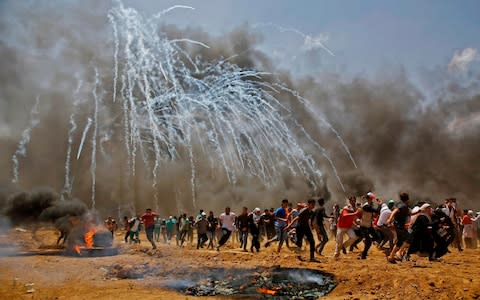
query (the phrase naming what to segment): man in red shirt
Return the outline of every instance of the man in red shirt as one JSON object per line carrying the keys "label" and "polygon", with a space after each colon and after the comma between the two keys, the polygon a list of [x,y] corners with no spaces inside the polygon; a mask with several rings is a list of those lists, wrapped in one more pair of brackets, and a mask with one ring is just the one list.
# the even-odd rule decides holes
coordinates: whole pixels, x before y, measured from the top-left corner
{"label": "man in red shirt", "polygon": [[144,225],[147,238],[150,242],[152,245],[153,249],[156,249],[156,244],[154,243],[153,234],[154,230],[155,218],[158,214],[154,212],[149,208],[147,210],[146,208],[146,213],[141,216],[141,220],[142,220]]}
{"label": "man in red shirt", "polygon": [[[334,258],[337,260],[340,254],[340,250],[341,248],[345,254],[346,252],[346,247],[349,247],[357,238],[356,234],[352,228],[355,220],[358,216],[360,212],[360,209],[356,209],[356,197],[351,195],[348,199],[348,205],[343,208],[340,214],[337,225],[336,245],[334,254]],[[344,244],[343,238],[346,233],[350,237]]]}

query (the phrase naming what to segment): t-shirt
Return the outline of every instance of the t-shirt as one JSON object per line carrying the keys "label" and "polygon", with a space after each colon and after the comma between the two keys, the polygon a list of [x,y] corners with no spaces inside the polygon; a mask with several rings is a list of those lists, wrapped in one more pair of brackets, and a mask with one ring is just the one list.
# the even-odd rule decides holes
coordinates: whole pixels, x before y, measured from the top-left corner
{"label": "t-shirt", "polygon": [[309,210],[307,209],[309,208],[304,208],[300,210],[298,217],[298,222],[297,227],[308,228],[310,227],[309,222],[314,212]]}
{"label": "t-shirt", "polygon": [[196,222],[197,232],[199,234],[203,234],[207,233],[208,225],[209,224],[207,220],[204,218],[203,218]]}
{"label": "t-shirt", "polygon": [[271,214],[262,214],[261,217],[261,222],[263,225],[264,223],[267,228],[273,228],[274,223],[273,225],[274,216]]}
{"label": "t-shirt", "polygon": [[166,227],[168,231],[173,231],[176,221],[175,223],[175,219],[171,218],[167,220],[166,223]]}
{"label": "t-shirt", "polygon": [[215,231],[218,224],[218,219],[213,216],[208,216],[207,220],[209,224],[208,226],[208,230],[211,231]]}
{"label": "t-shirt", "polygon": [[145,228],[149,227],[154,225],[155,221],[155,216],[156,218],[157,214],[152,212],[153,213],[149,213],[151,214],[146,213],[141,216],[141,218],[144,224]]}
{"label": "t-shirt", "polygon": [[233,231],[235,228],[234,224],[235,224],[236,215],[232,212],[231,212],[227,215],[226,213],[222,213],[219,217],[219,219],[222,225],[222,228],[226,229],[230,231]]}
{"label": "t-shirt", "polygon": [[378,219],[377,224],[379,226],[387,225],[387,221],[390,216],[392,212],[388,207],[386,204],[383,204],[382,208],[380,212],[380,215]]}
{"label": "t-shirt", "polygon": [[182,231],[187,231],[189,230],[190,220],[188,218],[184,217],[182,217],[180,221],[180,225],[179,230]]}
{"label": "t-shirt", "polygon": [[155,229],[160,229],[162,220],[159,218],[158,217],[155,221]]}
{"label": "t-shirt", "polygon": [[246,231],[248,228],[248,214],[243,215],[243,214],[239,216],[238,216],[237,220],[238,228],[241,230]]}
{"label": "t-shirt", "polygon": [[274,215],[276,217],[275,220],[275,226],[282,227],[286,226],[286,221],[280,219],[286,219],[286,211],[284,208],[280,207],[275,210]]}
{"label": "t-shirt", "polygon": [[471,216],[465,215],[464,215],[462,219],[462,224],[465,225],[471,224],[473,223],[471,218],[469,217]]}
{"label": "t-shirt", "polygon": [[135,232],[137,232],[139,230],[140,220],[137,218],[133,218],[135,219],[130,220],[130,222],[132,225],[130,229],[130,231]]}
{"label": "t-shirt", "polygon": [[408,222],[409,214],[410,216],[410,211],[408,207],[404,202],[401,202],[397,204],[396,207],[399,211],[395,216],[394,221],[395,226],[399,228],[404,228],[406,223]]}
{"label": "t-shirt", "polygon": [[[297,209],[293,209],[290,214],[291,221],[292,220],[294,220],[297,216],[298,218],[299,212]],[[296,227],[298,223],[298,219],[290,226],[295,227]]]}
{"label": "t-shirt", "polygon": [[321,226],[323,226],[324,218],[329,216],[326,216],[325,209],[324,207],[320,207],[316,209],[314,213],[315,219],[315,221],[316,225]]}
{"label": "t-shirt", "polygon": [[349,215],[347,214],[353,213],[355,212],[352,206],[345,206],[342,210],[339,217],[337,225],[338,228],[348,229],[352,227],[354,222],[357,217],[357,214]]}

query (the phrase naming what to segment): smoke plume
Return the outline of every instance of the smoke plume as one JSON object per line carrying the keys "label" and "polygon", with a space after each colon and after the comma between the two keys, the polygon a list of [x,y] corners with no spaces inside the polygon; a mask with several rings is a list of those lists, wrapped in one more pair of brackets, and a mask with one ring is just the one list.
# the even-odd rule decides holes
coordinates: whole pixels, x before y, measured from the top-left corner
{"label": "smoke plume", "polygon": [[[198,29],[179,29],[166,23],[161,29],[172,39],[188,38],[206,43],[209,48],[186,44],[183,48],[192,57],[207,61],[226,59],[243,68],[251,68],[273,72],[261,80],[283,83],[311,101],[313,114],[290,91],[278,90],[278,98],[318,144],[328,146],[326,151],[337,169],[304,137],[299,140],[305,149],[315,153],[314,157],[323,173],[323,182],[315,192],[304,179],[287,172],[272,186],[266,186],[254,178],[240,174],[234,185],[207,161],[195,160],[197,207],[220,210],[227,204],[234,208],[263,206],[270,208],[286,196],[295,203],[316,195],[342,203],[346,195],[363,193],[372,190],[393,199],[400,190],[439,202],[444,197],[455,196],[467,206],[478,209],[479,204],[473,200],[477,196],[480,171],[476,162],[480,145],[478,116],[480,111],[479,74],[450,74],[447,67],[430,71],[424,75],[435,80],[421,89],[404,70],[381,70],[379,79],[372,79],[359,75],[352,78],[336,74],[300,78],[293,74],[275,69],[275,62],[256,48],[262,37],[245,26],[221,37],[213,37]],[[90,172],[92,144],[86,142],[81,153],[79,149],[83,131],[93,111],[92,92],[95,87],[95,67],[103,76],[97,90],[104,106],[110,108],[97,112],[103,121],[98,130],[96,189],[96,207],[105,214],[133,214],[151,206],[166,215],[192,209],[191,165],[174,162],[162,164],[156,184],[152,186],[150,166],[141,165],[141,153],[138,154],[136,176],[128,175],[122,130],[122,111],[113,101],[113,32],[106,16],[111,4],[107,1],[65,2],[53,4],[19,1],[6,1],[0,5],[0,54],[2,62],[0,75],[0,188],[9,186],[12,178],[12,158],[23,131],[29,124],[29,116],[37,95],[40,99],[39,116],[40,122],[31,133],[25,156],[20,157],[19,182],[16,191],[47,185],[62,193],[63,198],[53,192],[38,191],[15,194],[7,202],[0,191],[0,201],[5,207],[4,211],[16,223],[23,220],[38,221],[55,221],[67,215],[83,214],[91,204],[92,180]],[[80,153],[79,159],[71,159],[69,184],[65,183],[65,162],[69,147],[70,116],[74,113],[77,129],[72,132],[72,158]],[[335,133],[323,121],[323,117],[328,120],[347,144],[357,164],[356,169]],[[195,147],[201,148],[201,137],[195,137],[198,142]],[[155,208],[154,194],[160,199]],[[76,197],[83,202],[71,202]]]}
{"label": "smoke plume", "polygon": [[65,218],[72,216],[83,216],[87,211],[86,205],[78,200],[62,201],[59,199],[59,195],[50,188],[43,187],[34,189],[31,193],[25,192],[21,192],[11,195],[6,202],[2,213],[9,218],[10,222],[14,225],[27,225],[33,223],[44,222],[48,222],[56,224],[60,224]]}

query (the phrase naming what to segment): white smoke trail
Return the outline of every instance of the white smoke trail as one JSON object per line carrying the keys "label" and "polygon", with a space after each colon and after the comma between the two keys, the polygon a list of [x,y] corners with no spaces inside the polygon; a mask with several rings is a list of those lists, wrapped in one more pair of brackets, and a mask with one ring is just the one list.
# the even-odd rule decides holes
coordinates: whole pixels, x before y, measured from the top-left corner
{"label": "white smoke trail", "polygon": [[272,23],[257,23],[252,26],[253,28],[264,27],[270,27],[275,29],[279,31],[280,32],[290,32],[298,35],[303,38],[304,42],[304,45],[309,45],[306,47],[311,48],[320,48],[327,52],[327,53],[332,56],[336,56],[335,55],[329,48],[325,46],[321,38],[316,38],[308,34],[306,34],[299,30],[294,28],[289,28],[285,27]]}
{"label": "white smoke trail", "polygon": [[26,147],[30,141],[31,136],[31,132],[41,121],[37,118],[39,113],[38,109],[39,105],[40,97],[37,96],[33,107],[30,113],[30,122],[28,127],[24,130],[22,134],[22,138],[17,146],[17,149],[12,157],[13,167],[13,176],[12,183],[18,183],[19,179],[19,159],[18,161],[19,156],[26,157],[27,151]]}
{"label": "white smoke trail", "polygon": [[117,87],[118,75],[118,60],[119,44],[118,37],[117,26],[111,15],[109,13],[108,17],[112,25],[113,32],[114,38],[114,68],[113,89],[113,102],[116,102]]}
{"label": "white smoke trail", "polygon": [[282,85],[275,84],[275,88],[276,87],[282,90],[290,93],[302,102],[310,113],[314,116],[318,117],[319,120],[328,128],[334,133],[344,149],[355,168],[357,168],[356,162],[352,155],[350,150],[339,133],[326,119],[327,118],[322,117],[320,113],[314,109],[310,101],[302,96],[296,91],[288,88]]}
{"label": "white smoke trail", "polygon": [[182,5],[174,5],[154,15],[152,19],[155,19],[160,18],[164,15],[175,9],[187,9],[194,10],[195,8],[190,6]]}
{"label": "white smoke trail", "polygon": [[[324,148],[313,140],[276,95],[282,91],[288,91],[309,109],[308,101],[286,86],[262,80],[269,73],[246,69],[238,66],[228,59],[210,62],[190,57],[189,52],[179,47],[181,42],[208,48],[204,43],[189,39],[170,39],[160,31],[160,18],[174,8],[191,8],[176,5],[146,20],[131,8],[124,8],[120,1],[107,15],[113,30],[113,102],[121,102],[123,120],[122,133],[127,157],[127,182],[137,178],[137,153],[140,153],[154,193],[155,207],[159,207],[158,186],[162,163],[179,162],[190,165],[191,205],[196,208],[199,166],[197,162],[208,161],[212,169],[220,170],[232,185],[236,185],[245,175],[257,178],[266,186],[275,186],[287,172],[293,176],[300,177],[315,190],[323,177],[312,154],[301,145],[302,134],[327,158],[339,180],[335,167]],[[103,143],[108,142],[115,126],[103,127],[99,119],[100,109],[109,109],[102,102],[101,80],[103,76],[96,67],[92,93],[94,102],[93,114],[87,119],[77,153],[79,160],[92,124],[90,173],[91,177],[91,207],[96,208],[97,158],[97,150],[104,152]],[[74,102],[74,110],[70,118],[64,191],[70,193],[72,188],[70,164],[73,134],[76,130]],[[101,140],[97,149],[99,133]],[[341,137],[331,128],[342,142]]]}
{"label": "white smoke trail", "polygon": [[70,198],[72,189],[72,185],[70,179],[70,170],[71,156],[73,140],[73,135],[77,128],[77,125],[75,121],[75,116],[76,112],[80,99],[78,95],[83,83],[80,79],[78,82],[77,88],[74,93],[74,98],[72,112],[70,116],[70,128],[68,132],[67,143],[68,141],[67,150],[67,154],[65,164],[65,175],[63,192],[60,199],[65,200],[65,194]]}
{"label": "white smoke trail", "polygon": [[170,40],[170,43],[183,42],[185,42],[202,46],[203,47],[209,49],[210,47],[204,43],[197,41],[185,38],[181,38],[183,39],[176,39]]}
{"label": "white smoke trail", "polygon": [[96,183],[96,162],[97,146],[98,124],[98,119],[99,105],[101,100],[97,93],[97,89],[100,84],[99,74],[97,68],[95,68],[95,82],[94,87],[92,92],[94,99],[94,108],[93,123],[94,127],[93,131],[92,140],[91,166],[90,169],[92,180],[91,193],[91,199],[92,203],[91,208],[95,210],[96,199],[95,201]]}
{"label": "white smoke trail", "polygon": [[191,185],[192,201],[192,205],[195,212],[197,210],[196,199],[196,171],[194,158],[193,149],[192,147],[189,147],[188,152],[189,157],[190,161],[191,171]]}
{"label": "white smoke trail", "polygon": [[82,151],[87,134],[92,124],[92,119],[89,117],[83,131],[81,140],[77,153],[77,160],[79,159],[82,152]]}

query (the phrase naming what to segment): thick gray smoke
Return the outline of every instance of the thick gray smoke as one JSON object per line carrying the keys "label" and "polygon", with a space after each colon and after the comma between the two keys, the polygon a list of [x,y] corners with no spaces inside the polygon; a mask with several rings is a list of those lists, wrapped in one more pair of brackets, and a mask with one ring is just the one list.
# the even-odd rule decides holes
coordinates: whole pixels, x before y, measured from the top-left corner
{"label": "thick gray smoke", "polygon": [[47,222],[59,225],[70,216],[83,216],[87,211],[86,205],[78,200],[62,201],[59,199],[59,195],[51,189],[41,187],[43,188],[37,188],[30,193],[26,192],[21,192],[11,195],[6,202],[4,207],[2,213],[9,218],[12,225],[26,225],[41,222]]}
{"label": "thick gray smoke", "polygon": [[358,196],[359,195],[366,195],[370,191],[374,191],[374,184],[370,177],[363,173],[357,170],[353,171],[342,173],[343,183],[346,189],[350,195]]}
{"label": "thick gray smoke", "polygon": [[[476,161],[480,144],[479,125],[480,108],[479,75],[470,73],[467,81],[461,81],[441,69],[427,74],[429,78],[436,78],[426,93],[414,84],[406,73],[396,70],[381,70],[387,75],[378,80],[363,78],[346,79],[340,74],[330,74],[320,77],[298,78],[293,74],[277,71],[268,55],[255,49],[261,37],[244,27],[222,37],[213,37],[197,29],[181,30],[165,24],[164,30],[172,38],[190,38],[209,44],[209,49],[186,44],[185,51],[204,60],[215,60],[235,56],[230,61],[240,66],[274,72],[270,80],[279,80],[309,99],[320,116],[326,116],[347,143],[358,165],[356,170],[335,135],[327,129],[323,130],[321,121],[310,113],[289,93],[280,91],[278,97],[316,141],[328,148],[344,186],[343,191],[332,170],[320,153],[315,157],[324,173],[323,186],[314,193],[304,179],[286,173],[275,186],[267,188],[249,176],[240,176],[233,187],[225,177],[217,176],[206,161],[196,161],[197,183],[195,191],[199,208],[220,210],[225,204],[238,208],[244,205],[270,207],[286,196],[294,202],[314,196],[341,202],[346,195],[373,190],[392,199],[401,190],[438,201],[447,196],[455,196],[473,208],[478,208],[477,197],[480,171]],[[36,186],[47,185],[60,192],[65,188],[65,163],[68,143],[69,117],[76,110],[75,120],[78,128],[73,135],[73,149],[71,169],[71,191],[63,193],[64,199],[78,198],[90,206],[91,187],[90,158],[91,145],[86,142],[80,158],[76,157],[83,130],[93,110],[92,95],[95,67],[111,77],[102,76],[99,91],[105,105],[112,101],[113,53],[112,29],[107,18],[110,1],[60,1],[56,3],[33,1],[5,1],[0,6],[0,122],[0,188],[9,186],[12,179],[12,158],[23,131],[28,125],[36,97],[40,96],[39,125],[32,130],[25,156],[19,155],[20,167],[19,183],[15,190],[29,190]],[[121,111],[112,105],[112,110],[98,112],[105,121],[99,129],[96,187],[97,207],[104,213],[121,215],[141,211],[148,206],[154,208],[153,193],[159,193],[161,211],[170,214],[191,209],[190,165],[175,163],[162,165],[157,186],[153,188],[147,171],[139,163],[135,178],[128,177],[125,162],[127,158],[123,150]],[[63,206],[61,199],[45,199],[31,217],[59,218],[69,209],[78,210],[81,205]],[[18,205],[32,197],[23,193]],[[302,140],[308,149],[312,143]]]}
{"label": "thick gray smoke", "polygon": [[298,84],[299,89],[303,91],[307,97],[315,97],[320,100],[322,109],[330,118],[335,127],[343,134],[367,179],[360,180],[364,186],[363,191],[373,188],[387,197],[395,197],[398,191],[403,190],[438,203],[445,197],[456,196],[467,206],[478,207],[477,196],[480,177],[479,166],[475,163],[480,143],[480,123],[477,119],[480,115],[480,91],[478,85],[479,74],[468,74],[469,80],[446,73],[445,69],[433,71],[427,75],[446,76],[427,92],[434,96],[430,99],[417,87],[413,83],[404,72],[396,71],[386,75],[380,80],[375,81],[359,78],[348,81],[335,78],[321,81],[317,79],[307,79]]}

